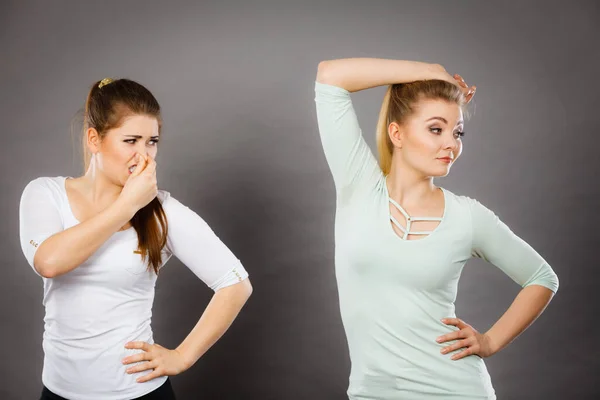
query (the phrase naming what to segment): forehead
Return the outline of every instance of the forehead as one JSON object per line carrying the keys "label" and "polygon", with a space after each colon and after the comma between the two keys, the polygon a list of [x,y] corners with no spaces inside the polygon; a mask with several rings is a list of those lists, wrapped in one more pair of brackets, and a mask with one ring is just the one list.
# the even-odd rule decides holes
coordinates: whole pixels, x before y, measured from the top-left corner
{"label": "forehead", "polygon": [[461,108],[458,104],[439,99],[421,99],[416,105],[414,109],[415,111],[413,115],[415,118],[421,121],[425,121],[433,117],[441,117],[447,120],[449,124],[453,126],[463,122],[463,113]]}
{"label": "forehead", "polygon": [[144,115],[132,115],[123,118],[121,125],[114,130],[123,135],[155,136],[159,136],[159,125],[158,121],[155,117]]}

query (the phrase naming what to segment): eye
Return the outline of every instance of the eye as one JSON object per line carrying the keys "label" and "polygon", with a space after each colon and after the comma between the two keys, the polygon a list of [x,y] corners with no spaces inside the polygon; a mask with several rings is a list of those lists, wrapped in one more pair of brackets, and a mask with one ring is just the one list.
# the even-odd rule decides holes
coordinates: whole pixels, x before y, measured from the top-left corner
{"label": "eye", "polygon": [[136,140],[137,139],[128,139],[123,141],[126,143],[133,144],[135,144]]}
{"label": "eye", "polygon": [[458,138],[460,138],[464,136],[465,134],[465,132],[463,131],[458,131],[453,134]]}
{"label": "eye", "polygon": [[441,128],[432,128],[434,127],[430,128],[430,131],[433,133],[437,134],[441,134],[442,130]]}
{"label": "eye", "polygon": [[158,144],[159,140],[157,139],[152,139],[148,142],[153,146],[156,146],[154,145]]}

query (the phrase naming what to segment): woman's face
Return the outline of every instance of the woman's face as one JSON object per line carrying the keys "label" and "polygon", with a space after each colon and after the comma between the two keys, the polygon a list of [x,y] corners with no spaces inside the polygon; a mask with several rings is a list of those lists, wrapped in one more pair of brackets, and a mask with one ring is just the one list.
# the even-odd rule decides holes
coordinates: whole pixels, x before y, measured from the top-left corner
{"label": "woman's face", "polygon": [[462,151],[462,143],[461,138],[464,124],[462,110],[459,105],[443,100],[422,99],[416,105],[414,113],[401,125],[397,126],[398,133],[391,136],[397,151],[403,158],[404,163],[419,171],[425,176],[443,177],[447,175],[452,165],[458,158]]}
{"label": "woman's face", "polygon": [[136,152],[145,156],[149,154],[152,158],[156,158],[158,148],[157,145],[159,138],[159,124],[155,117],[144,115],[134,115],[125,118],[120,127],[109,130],[97,146],[96,159],[96,168],[100,171],[112,182],[123,187],[132,171],[132,167],[136,164],[135,158]]}

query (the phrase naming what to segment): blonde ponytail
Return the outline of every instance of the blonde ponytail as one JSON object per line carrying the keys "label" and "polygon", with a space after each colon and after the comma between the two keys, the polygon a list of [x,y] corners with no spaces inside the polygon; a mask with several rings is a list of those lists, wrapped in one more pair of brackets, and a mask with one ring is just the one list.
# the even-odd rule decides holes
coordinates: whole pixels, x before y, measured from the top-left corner
{"label": "blonde ponytail", "polygon": [[393,151],[393,146],[388,134],[388,128],[390,121],[389,108],[390,110],[390,101],[392,86],[389,86],[384,96],[378,119],[376,131],[376,138],[377,148],[379,155],[379,164],[384,176],[388,175],[391,167]]}

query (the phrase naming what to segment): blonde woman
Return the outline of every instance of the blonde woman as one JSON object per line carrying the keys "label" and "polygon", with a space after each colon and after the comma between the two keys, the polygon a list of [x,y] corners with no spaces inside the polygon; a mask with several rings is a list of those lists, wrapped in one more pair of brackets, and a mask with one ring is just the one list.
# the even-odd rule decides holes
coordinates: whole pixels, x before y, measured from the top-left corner
{"label": "blonde woman", "polygon": [[[558,288],[557,276],[541,256],[507,227],[495,214],[475,199],[455,194],[434,184],[434,178],[446,176],[461,155],[464,123],[463,108],[472,99],[476,88],[468,86],[460,76],[450,76],[443,67],[421,62],[375,59],[343,59],[320,62],[315,86],[318,122],[323,147],[336,187],[335,264],[342,318],[347,337],[351,361],[348,395],[350,399],[411,399],[496,399],[495,393],[483,359],[501,351],[540,315]],[[523,288],[503,316],[486,332],[480,332],[456,316],[454,305],[458,282],[463,266],[472,257],[479,257],[498,267]],[[381,109],[377,130],[378,163],[363,138],[349,93],[389,84]]]}

